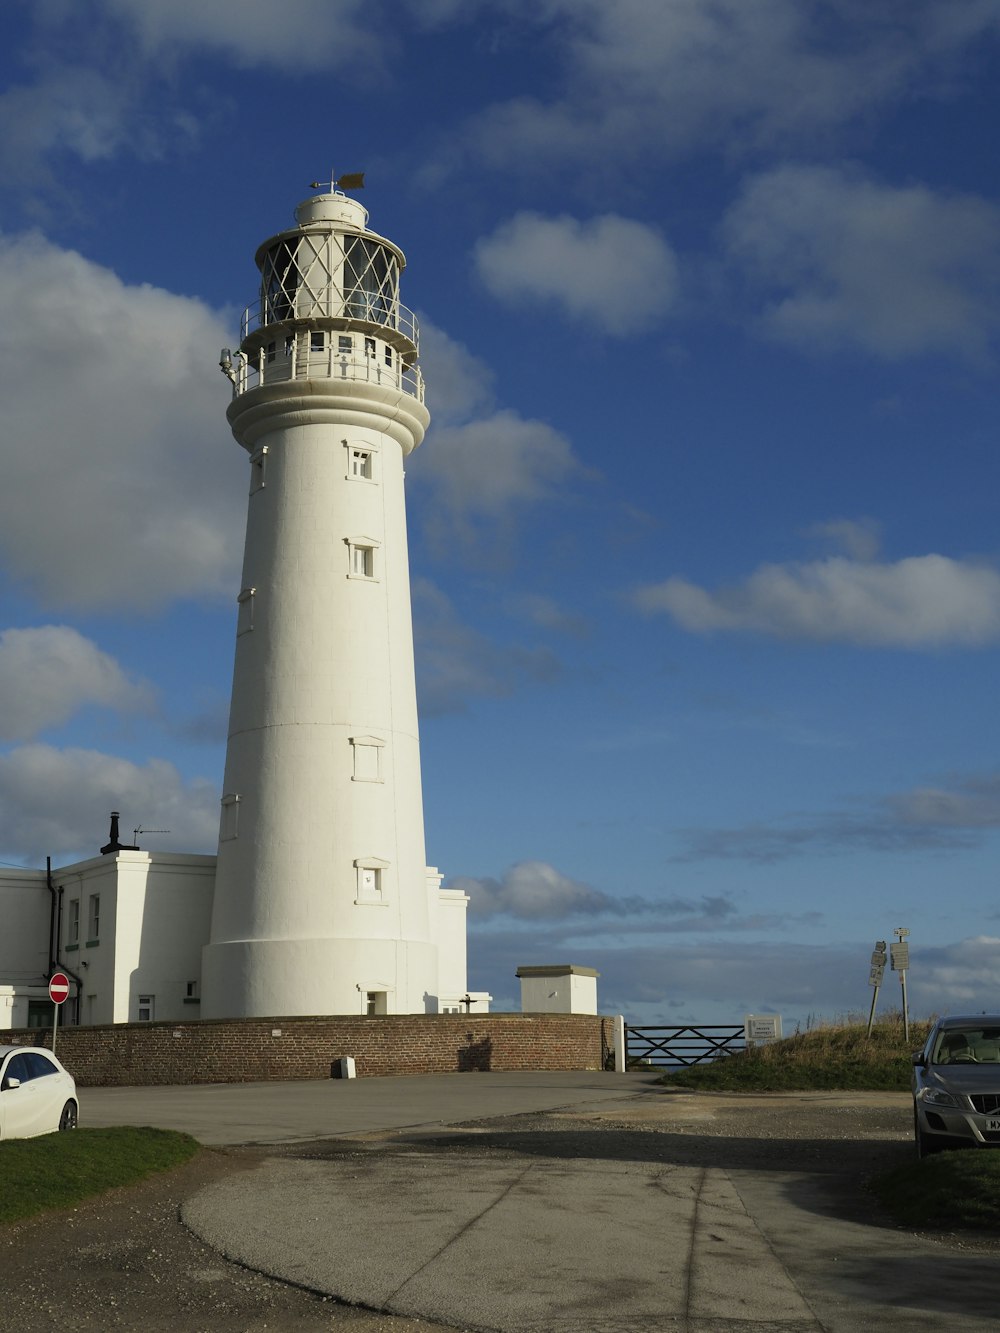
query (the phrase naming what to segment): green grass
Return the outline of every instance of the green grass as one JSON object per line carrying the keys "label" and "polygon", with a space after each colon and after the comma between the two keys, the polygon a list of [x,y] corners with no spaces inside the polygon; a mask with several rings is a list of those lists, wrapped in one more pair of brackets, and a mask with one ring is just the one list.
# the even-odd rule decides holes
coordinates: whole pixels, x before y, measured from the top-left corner
{"label": "green grass", "polygon": [[867,1037],[867,1023],[828,1024],[769,1045],[742,1052],[705,1064],[665,1073],[662,1080],[665,1084],[709,1091],[748,1091],[867,1090],[908,1091],[912,1072],[910,1055],[924,1043],[931,1023],[910,1023],[909,1041],[905,1040],[901,1018],[891,1017],[874,1025],[871,1038]]}
{"label": "green grass", "polygon": [[10,1223],[49,1209],[64,1208],[113,1188],[137,1182],[147,1176],[184,1163],[198,1151],[200,1145],[188,1135],[159,1129],[122,1127],[55,1133],[32,1139],[10,1140],[0,1143],[0,1223]]}
{"label": "green grass", "polygon": [[873,1179],[871,1189],[897,1222],[904,1226],[939,1230],[968,1229],[1000,1231],[1000,1152],[989,1149],[961,1149],[941,1153],[894,1169]]}

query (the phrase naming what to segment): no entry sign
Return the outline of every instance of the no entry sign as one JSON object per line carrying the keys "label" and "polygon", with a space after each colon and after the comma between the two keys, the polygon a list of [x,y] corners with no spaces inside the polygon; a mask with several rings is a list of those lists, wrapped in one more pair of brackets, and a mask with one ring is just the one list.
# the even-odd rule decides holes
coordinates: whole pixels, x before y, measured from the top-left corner
{"label": "no entry sign", "polygon": [[54,1004],[59,1005],[66,1001],[69,995],[70,985],[68,977],[63,972],[56,972],[50,979],[48,985],[49,996]]}

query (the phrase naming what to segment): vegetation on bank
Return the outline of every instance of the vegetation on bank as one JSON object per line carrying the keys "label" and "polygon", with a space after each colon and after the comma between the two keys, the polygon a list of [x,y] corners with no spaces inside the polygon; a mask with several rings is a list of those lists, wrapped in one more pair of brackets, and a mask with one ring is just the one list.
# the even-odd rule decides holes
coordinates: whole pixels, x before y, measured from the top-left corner
{"label": "vegetation on bank", "polygon": [[148,1176],[182,1164],[198,1152],[199,1142],[185,1134],[152,1128],[122,1127],[55,1133],[36,1138],[0,1141],[0,1223],[10,1223],[49,1209],[64,1208],[111,1189],[136,1182]]}
{"label": "vegetation on bank", "polygon": [[901,1015],[890,1015],[875,1024],[869,1038],[866,1023],[825,1024],[771,1044],[760,1046],[703,1064],[665,1072],[662,1083],[708,1091],[775,1091],[846,1090],[902,1091],[910,1089],[912,1052],[922,1047],[931,1026],[930,1022],[910,1023],[908,1041],[905,1037]]}

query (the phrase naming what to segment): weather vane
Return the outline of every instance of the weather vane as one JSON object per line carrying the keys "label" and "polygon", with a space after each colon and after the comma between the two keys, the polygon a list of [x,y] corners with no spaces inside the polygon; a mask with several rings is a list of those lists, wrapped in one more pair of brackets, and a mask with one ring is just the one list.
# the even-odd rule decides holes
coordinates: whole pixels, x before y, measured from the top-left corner
{"label": "weather vane", "polygon": [[312,189],[324,189],[328,184],[331,189],[354,190],[364,188],[364,173],[351,173],[342,175],[338,178],[332,170],[330,182],[314,181],[310,183]]}

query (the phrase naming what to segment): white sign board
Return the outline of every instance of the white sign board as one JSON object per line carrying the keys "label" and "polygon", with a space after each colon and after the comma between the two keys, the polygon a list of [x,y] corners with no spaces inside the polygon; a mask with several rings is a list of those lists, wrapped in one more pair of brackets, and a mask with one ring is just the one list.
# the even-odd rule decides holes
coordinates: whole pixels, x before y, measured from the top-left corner
{"label": "white sign board", "polygon": [[748,1047],[768,1043],[781,1039],[782,1035],[781,1015],[746,1015],[744,1020],[745,1038]]}

